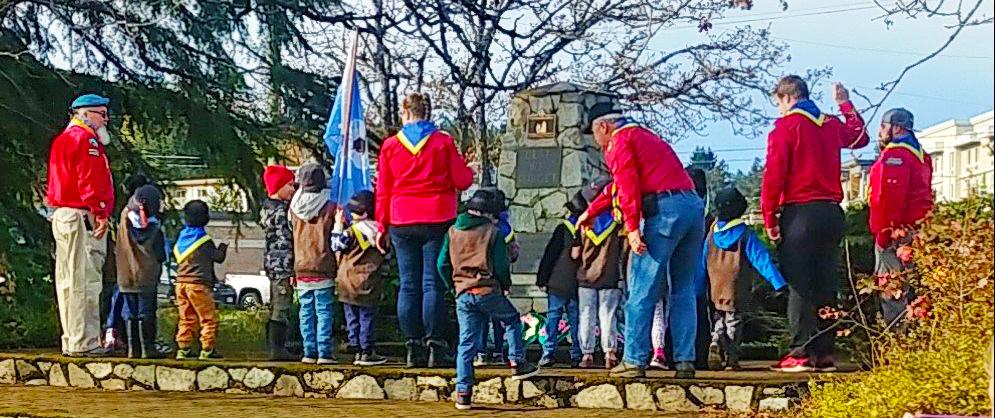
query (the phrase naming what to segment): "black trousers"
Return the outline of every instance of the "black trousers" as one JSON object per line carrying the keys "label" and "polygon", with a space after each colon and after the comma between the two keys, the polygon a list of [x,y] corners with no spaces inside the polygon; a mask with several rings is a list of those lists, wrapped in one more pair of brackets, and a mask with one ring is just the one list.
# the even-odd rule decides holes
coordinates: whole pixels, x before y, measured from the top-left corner
{"label": "black trousers", "polygon": [[819,310],[825,307],[835,308],[839,289],[839,269],[840,243],[844,230],[844,214],[838,203],[829,201],[785,205],[780,220],[781,233],[783,241],[780,247],[780,259],[782,272],[789,286],[788,315],[791,333],[791,355],[800,357],[832,355],[835,333],[832,326],[834,319],[820,319]]}

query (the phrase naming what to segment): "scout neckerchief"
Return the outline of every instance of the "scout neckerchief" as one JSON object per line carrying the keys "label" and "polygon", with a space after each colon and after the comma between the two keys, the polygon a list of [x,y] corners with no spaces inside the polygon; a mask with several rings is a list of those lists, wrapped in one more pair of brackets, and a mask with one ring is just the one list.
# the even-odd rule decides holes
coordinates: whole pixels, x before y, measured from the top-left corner
{"label": "scout neckerchief", "polygon": [[499,213],[497,225],[500,233],[503,238],[505,243],[508,244],[512,242],[516,237],[508,219],[509,215],[507,211]]}
{"label": "scout neckerchief", "polygon": [[194,252],[203,245],[212,239],[206,232],[203,227],[191,227],[187,226],[181,231],[174,247],[173,253],[177,263],[182,263]]}
{"label": "scout neckerchief", "polygon": [[586,236],[596,245],[601,245],[615,230],[617,226],[617,223],[613,215],[612,211],[605,211],[595,217],[590,226],[585,231]]}
{"label": "scout neckerchief", "polygon": [[623,213],[621,209],[621,203],[619,198],[617,185],[613,181],[608,185],[611,198],[611,211],[613,215],[616,220],[623,220]]}
{"label": "scout neckerchief", "polygon": [[577,228],[577,217],[572,215],[562,220],[562,222],[566,227],[570,233],[572,237],[576,236]]}
{"label": "scout neckerchief", "polygon": [[371,227],[366,225],[362,222],[355,222],[350,227],[360,249],[364,251],[372,246],[372,237],[375,230]]}
{"label": "scout neckerchief", "polygon": [[740,225],[744,225],[745,223],[742,218],[738,218],[727,222],[717,221],[714,226],[714,232],[720,232],[732,229]]}
{"label": "scout neckerchief", "polygon": [[893,138],[885,147],[885,149],[902,148],[909,150],[912,154],[916,156],[920,162],[924,162],[924,153],[920,144],[916,137],[912,134],[908,134],[898,138]]}
{"label": "scout neckerchief", "polygon": [[430,136],[435,132],[439,130],[435,123],[429,120],[421,120],[405,124],[396,136],[400,143],[416,156],[427,143]]}
{"label": "scout neckerchief", "polygon": [[804,116],[814,123],[816,125],[821,127],[825,119],[825,117],[813,101],[807,99],[798,101],[784,116],[787,116],[793,114],[799,114]]}
{"label": "scout neckerchief", "polygon": [[84,123],[81,119],[77,118],[72,118],[69,124],[69,127],[73,126],[77,126],[82,128],[88,132],[93,135],[96,135],[95,131],[90,127]]}

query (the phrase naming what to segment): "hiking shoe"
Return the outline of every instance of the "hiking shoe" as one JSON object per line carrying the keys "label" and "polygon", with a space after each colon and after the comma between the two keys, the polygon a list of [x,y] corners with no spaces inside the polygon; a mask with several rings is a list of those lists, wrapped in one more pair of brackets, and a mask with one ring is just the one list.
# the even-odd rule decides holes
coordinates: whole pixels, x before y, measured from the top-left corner
{"label": "hiking shoe", "polygon": [[478,353],[475,357],[473,363],[474,367],[482,367],[487,365],[486,355],[482,353]]}
{"label": "hiking shoe", "polygon": [[708,352],[707,362],[709,370],[722,370],[723,364],[722,351],[720,346],[717,342],[713,342],[709,345]]}
{"label": "hiking shoe", "polygon": [[593,354],[584,354],[578,365],[579,368],[593,368],[594,366],[594,361]]}
{"label": "hiking shoe", "polygon": [[515,366],[512,373],[512,380],[523,380],[528,378],[534,376],[539,373],[540,367],[535,364],[530,362],[526,360],[524,360]]}
{"label": "hiking shoe", "polygon": [[338,364],[337,360],[333,358],[319,358],[316,362],[316,364],[321,365],[331,365]]}
{"label": "hiking shoe", "polygon": [[666,363],[666,359],[663,357],[655,357],[650,361],[649,367],[652,368],[662,370],[668,370],[668,367]]}
{"label": "hiking shoe", "polygon": [[675,363],[675,378],[680,379],[693,379],[695,375],[695,368],[693,362],[685,361]]}
{"label": "hiking shoe", "polygon": [[200,352],[199,359],[202,360],[209,360],[222,359],[223,357],[213,349],[208,350],[203,350]]}
{"label": "hiking shoe", "polygon": [[792,373],[809,372],[813,370],[811,366],[808,358],[800,357],[796,357],[788,355],[783,358],[777,363],[771,366],[771,370],[788,373]]}
{"label": "hiking shoe", "polygon": [[187,349],[179,348],[181,349],[177,349],[175,358],[178,360],[183,360],[193,358],[193,353],[191,349]]}
{"label": "hiking shoe", "polygon": [[301,361],[304,364],[316,364],[318,360],[315,358],[306,356],[302,358]]}
{"label": "hiking shoe", "polygon": [[544,367],[551,367],[555,365],[556,361],[553,355],[543,355],[539,361],[537,366]]}
{"label": "hiking shoe", "polygon": [[467,392],[460,392],[456,394],[455,408],[459,410],[468,410],[472,408],[472,394]]}
{"label": "hiking shoe", "polygon": [[630,364],[624,361],[623,361],[609,371],[609,376],[616,378],[640,378],[646,376],[645,368]]}
{"label": "hiking shoe", "polygon": [[823,356],[816,356],[811,363],[812,369],[817,372],[824,372],[822,373],[834,372],[838,370],[834,356],[828,355]]}
{"label": "hiking shoe", "polygon": [[387,358],[384,357],[377,354],[372,350],[368,350],[368,351],[361,354],[359,360],[354,364],[361,366],[374,366],[383,364],[387,362]]}

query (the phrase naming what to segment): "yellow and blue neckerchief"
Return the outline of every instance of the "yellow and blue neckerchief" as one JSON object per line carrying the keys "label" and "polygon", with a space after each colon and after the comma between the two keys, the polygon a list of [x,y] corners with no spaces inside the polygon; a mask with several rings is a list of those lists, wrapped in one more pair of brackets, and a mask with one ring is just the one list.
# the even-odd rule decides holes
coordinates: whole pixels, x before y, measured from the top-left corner
{"label": "yellow and blue neckerchief", "polygon": [[416,155],[421,151],[428,142],[429,137],[439,129],[434,122],[427,120],[414,121],[403,126],[401,130],[397,133],[396,137],[401,144],[413,154]]}
{"label": "yellow and blue neckerchief", "polygon": [[720,232],[732,229],[740,225],[744,225],[745,223],[742,218],[738,218],[733,220],[726,222],[720,226],[720,222],[716,222],[713,229],[714,232]]}
{"label": "yellow and blue neckerchief", "polygon": [[364,251],[371,247],[371,243],[365,236],[359,228],[358,223],[354,223],[350,228],[352,231],[357,243],[362,251]]}
{"label": "yellow and blue neckerchief", "polygon": [[797,102],[784,116],[795,114],[799,114],[806,117],[816,125],[821,127],[825,120],[825,116],[813,101],[806,99]]}
{"label": "yellow and blue neckerchief", "polygon": [[510,224],[509,217],[509,213],[506,211],[499,213],[497,225],[500,233],[503,238],[505,243],[509,244],[515,239],[515,235],[513,230]]}
{"label": "yellow and blue neckerchief", "polygon": [[620,199],[618,195],[618,189],[616,184],[613,180],[610,184],[611,206],[611,212],[616,220],[623,220],[623,213],[621,209],[621,204]]}
{"label": "yellow and blue neckerchief", "polygon": [[206,232],[203,227],[186,227],[180,232],[173,250],[173,254],[176,261],[179,264],[183,262],[199,248],[212,239]]}
{"label": "yellow and blue neckerchief", "polygon": [[925,162],[924,152],[919,142],[915,136],[911,134],[906,135],[898,138],[893,138],[890,143],[885,146],[885,149],[902,148],[909,150],[912,154],[916,156],[921,163]]}
{"label": "yellow and blue neckerchief", "polygon": [[589,227],[585,229],[585,235],[596,245],[601,245],[615,231],[618,224],[615,219],[611,211],[605,211],[596,216]]}
{"label": "yellow and blue neckerchief", "polygon": [[571,237],[576,236],[578,226],[577,223],[577,216],[570,216],[562,220],[563,225],[567,228],[571,235]]}

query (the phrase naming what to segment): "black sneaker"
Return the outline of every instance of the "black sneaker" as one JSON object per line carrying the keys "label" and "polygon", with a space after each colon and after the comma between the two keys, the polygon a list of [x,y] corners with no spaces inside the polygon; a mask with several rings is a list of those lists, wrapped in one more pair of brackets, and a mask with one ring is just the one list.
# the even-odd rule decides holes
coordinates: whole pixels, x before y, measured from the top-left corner
{"label": "black sneaker", "polygon": [[695,368],[693,362],[684,361],[682,362],[677,362],[675,365],[675,378],[680,379],[693,379],[695,375]]}
{"label": "black sneaker", "polygon": [[713,341],[709,346],[707,359],[709,370],[722,370],[723,366],[723,359],[721,347],[718,343]]}
{"label": "black sneaker", "polygon": [[512,380],[523,380],[528,378],[534,376],[539,373],[540,367],[535,364],[530,362],[526,360],[524,360],[515,366],[512,373]]}
{"label": "black sneaker", "polygon": [[456,396],[455,407],[459,410],[468,410],[472,408],[472,394],[467,392],[462,393],[457,393]]}
{"label": "black sneaker", "polygon": [[555,358],[551,355],[545,355],[543,356],[542,356],[538,363],[539,368],[540,367],[550,367],[555,366],[556,362]]}
{"label": "black sneaker", "polygon": [[357,360],[355,364],[361,366],[374,366],[383,364],[387,362],[387,358],[384,357],[377,354],[372,350],[359,354],[359,360]]}
{"label": "black sneaker", "polygon": [[209,360],[224,359],[214,348],[210,350],[202,350],[199,355],[199,360]]}

